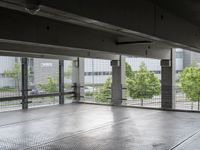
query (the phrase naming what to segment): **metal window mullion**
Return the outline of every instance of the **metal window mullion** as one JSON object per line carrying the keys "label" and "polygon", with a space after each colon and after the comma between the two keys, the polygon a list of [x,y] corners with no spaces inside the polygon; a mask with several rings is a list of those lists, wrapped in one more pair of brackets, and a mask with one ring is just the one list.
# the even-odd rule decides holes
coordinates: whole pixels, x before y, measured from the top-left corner
{"label": "metal window mullion", "polygon": [[64,60],[59,60],[59,104],[64,104]]}
{"label": "metal window mullion", "polygon": [[28,109],[28,59],[23,57],[22,60],[22,66],[21,71],[22,69],[21,73],[22,77],[21,76],[22,80],[22,109]]}

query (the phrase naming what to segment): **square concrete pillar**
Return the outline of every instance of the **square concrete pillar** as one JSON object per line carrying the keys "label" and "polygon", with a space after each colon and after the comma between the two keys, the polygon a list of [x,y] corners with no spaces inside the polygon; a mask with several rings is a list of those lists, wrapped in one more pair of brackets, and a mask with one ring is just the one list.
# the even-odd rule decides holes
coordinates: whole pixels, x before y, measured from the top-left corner
{"label": "square concrete pillar", "polygon": [[124,95],[124,93],[125,93],[123,89],[125,88],[125,58],[126,57],[122,56],[121,55],[120,60],[113,60],[111,61],[112,71],[112,78],[111,95],[111,101],[113,105],[121,105]]}
{"label": "square concrete pillar", "polygon": [[161,68],[162,66],[161,73],[161,107],[164,109],[174,109],[175,107],[175,91],[176,73],[176,57],[176,53],[175,49],[172,49],[171,52],[171,59],[169,60],[161,60]]}
{"label": "square concrete pillar", "polygon": [[75,102],[79,102],[84,95],[84,58],[77,58],[77,60],[74,60],[72,66],[72,81],[75,94],[74,96],[74,100]]}

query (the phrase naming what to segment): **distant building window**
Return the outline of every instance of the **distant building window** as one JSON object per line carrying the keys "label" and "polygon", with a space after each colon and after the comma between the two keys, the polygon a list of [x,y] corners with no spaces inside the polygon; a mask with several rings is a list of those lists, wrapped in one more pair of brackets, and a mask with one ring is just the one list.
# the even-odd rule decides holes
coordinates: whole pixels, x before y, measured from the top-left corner
{"label": "distant building window", "polygon": [[178,73],[182,72],[182,70],[176,70],[176,73]]}
{"label": "distant building window", "polygon": [[107,75],[111,75],[113,73],[108,71],[103,71],[101,72],[86,72],[84,73],[86,77],[87,76],[92,76],[93,75],[98,76]]}
{"label": "distant building window", "polygon": [[7,77],[5,73],[1,73],[0,76],[0,78],[9,78],[11,77]]}
{"label": "distant building window", "polygon": [[41,68],[43,68],[52,67],[54,65],[51,63],[42,63],[40,64]]}
{"label": "distant building window", "polygon": [[176,52],[176,58],[183,58],[183,52]]}
{"label": "distant building window", "polygon": [[161,71],[150,71],[156,74],[161,74]]}

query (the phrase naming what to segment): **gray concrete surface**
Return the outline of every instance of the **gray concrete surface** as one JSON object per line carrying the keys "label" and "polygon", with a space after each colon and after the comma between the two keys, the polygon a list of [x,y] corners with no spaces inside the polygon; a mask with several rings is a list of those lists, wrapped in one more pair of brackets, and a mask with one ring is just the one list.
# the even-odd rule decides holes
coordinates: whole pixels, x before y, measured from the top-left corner
{"label": "gray concrete surface", "polygon": [[0,113],[0,150],[16,150],[21,149],[42,150],[46,149],[59,150],[153,150],[151,149],[160,150],[176,149],[191,150],[200,149],[200,147],[198,143],[200,138],[200,113],[175,112],[169,111],[152,110],[131,108],[106,106],[83,104],[68,104],[61,106],[54,106],[30,109],[27,111],[18,110],[20,111],[4,112]]}

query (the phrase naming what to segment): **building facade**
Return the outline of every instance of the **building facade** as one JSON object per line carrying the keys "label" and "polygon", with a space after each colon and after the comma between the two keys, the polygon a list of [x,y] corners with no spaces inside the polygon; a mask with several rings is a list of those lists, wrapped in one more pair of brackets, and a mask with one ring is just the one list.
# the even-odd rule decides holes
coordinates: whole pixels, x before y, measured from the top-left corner
{"label": "building facade", "polygon": [[[56,79],[58,79],[59,73],[59,60],[49,59],[30,58],[29,61],[29,71],[30,69],[29,78],[29,86],[32,87],[40,85],[38,84],[43,84],[48,82],[48,77],[50,76]],[[99,85],[105,83],[108,78],[111,77],[112,71],[111,65],[110,64],[110,60],[91,59],[87,58],[86,58],[84,64],[85,62],[85,84],[88,85],[94,84]],[[15,62],[16,63],[21,60],[20,59],[15,57],[9,57],[1,56],[0,59],[0,65],[1,63],[0,72],[0,88],[7,87],[11,87],[15,86],[15,82],[12,78],[8,77],[7,78],[4,74],[6,70],[13,70],[15,66]],[[128,57],[127,56],[126,61],[132,67],[133,71],[135,71],[139,70],[140,65],[143,63],[147,66],[148,70],[152,71],[153,72],[160,78],[161,71],[160,60],[156,59],[145,58],[133,57]],[[182,71],[185,67],[189,66],[194,60],[198,63],[200,63],[200,54],[198,53],[193,52],[181,49],[176,49],[176,70],[177,74]],[[65,64],[65,71],[68,72],[70,71],[72,63],[70,61],[66,61]],[[71,83],[70,77],[68,77],[64,80],[68,83]],[[177,77],[178,79],[178,74]]]}

